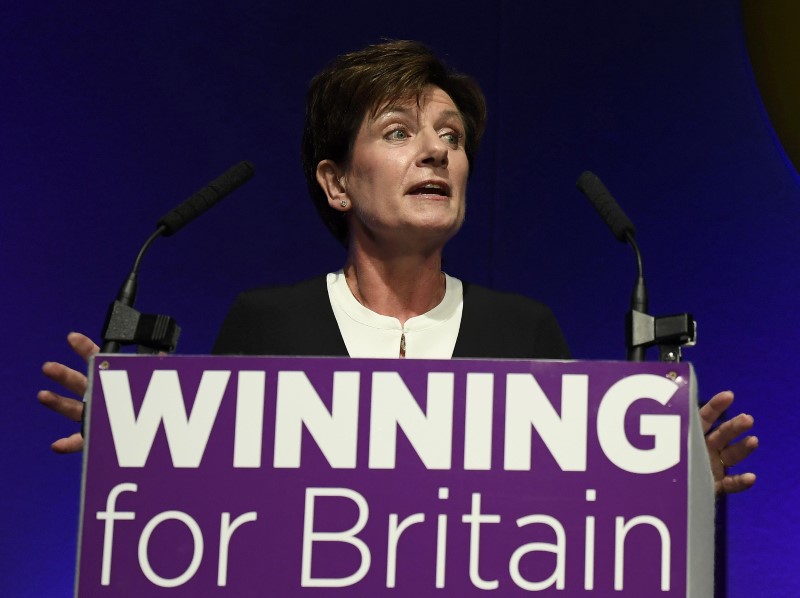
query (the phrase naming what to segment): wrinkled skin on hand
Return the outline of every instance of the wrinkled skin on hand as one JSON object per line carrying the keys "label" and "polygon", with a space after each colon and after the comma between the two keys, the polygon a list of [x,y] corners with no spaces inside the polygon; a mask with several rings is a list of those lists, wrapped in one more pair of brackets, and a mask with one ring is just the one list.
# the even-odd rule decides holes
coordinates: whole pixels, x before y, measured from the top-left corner
{"label": "wrinkled skin on hand", "polygon": [[[87,378],[85,374],[56,362],[47,362],[41,367],[45,376],[71,393],[82,398],[87,388]],[[84,406],[82,400],[60,394],[51,390],[43,390],[38,393],[37,398],[42,404],[74,422],[81,422]],[[67,337],[67,341],[73,350],[86,361],[93,355],[99,352],[99,347],[90,339],[83,334],[72,332]],[[70,436],[56,440],[50,447],[56,452],[63,454],[77,452],[83,448],[83,439],[79,431]]]}
{"label": "wrinkled skin on hand", "polygon": [[735,397],[731,391],[723,391],[710,399],[700,410],[700,417],[715,483],[716,495],[740,492],[753,486],[756,480],[755,473],[728,474],[727,469],[738,464],[748,457],[758,446],[758,437],[751,435],[738,438],[751,430],[754,424],[754,418],[750,415],[742,413],[715,426],[720,417],[733,403]]}

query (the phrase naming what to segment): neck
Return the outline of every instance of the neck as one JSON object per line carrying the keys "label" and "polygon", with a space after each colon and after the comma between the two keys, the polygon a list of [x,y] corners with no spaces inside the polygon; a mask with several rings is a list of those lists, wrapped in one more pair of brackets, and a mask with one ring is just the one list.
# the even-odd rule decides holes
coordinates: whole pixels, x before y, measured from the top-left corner
{"label": "neck", "polygon": [[394,317],[404,324],[409,319],[429,311],[442,301],[445,291],[445,278],[441,270],[441,249],[429,253],[401,254],[388,254],[384,251],[369,251],[362,246],[351,243],[348,259],[343,269],[350,289],[357,300],[369,309],[379,314]]}

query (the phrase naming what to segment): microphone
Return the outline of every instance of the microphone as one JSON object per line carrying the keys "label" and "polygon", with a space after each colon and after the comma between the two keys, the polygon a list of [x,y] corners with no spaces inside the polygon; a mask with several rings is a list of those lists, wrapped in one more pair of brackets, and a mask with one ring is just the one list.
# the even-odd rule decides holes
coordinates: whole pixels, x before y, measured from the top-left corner
{"label": "microphone", "polygon": [[581,174],[576,183],[577,188],[585,195],[617,239],[621,242],[628,242],[627,235],[633,237],[635,233],[635,227],[599,178],[593,172],[586,171]]}
{"label": "microphone", "polygon": [[[576,183],[577,188],[585,195],[614,235],[619,241],[630,244],[635,253],[637,262],[637,278],[632,292],[630,305],[631,313],[628,320],[629,328],[637,325],[629,323],[634,320],[635,312],[646,315],[648,306],[647,292],[643,275],[642,259],[638,246],[634,240],[635,228],[633,224],[599,178],[593,172],[586,171],[581,174]],[[628,330],[629,339],[627,356],[629,361],[645,361],[645,348],[641,346],[632,346],[632,339],[636,334],[638,330]]]}
{"label": "microphone", "polygon": [[234,166],[207,185],[195,193],[174,209],[158,220],[157,227],[163,228],[162,235],[167,237],[172,235],[250,179],[254,173],[254,169],[252,163],[248,161],[242,161]]}
{"label": "microphone", "polygon": [[234,166],[191,196],[159,220],[156,229],[145,242],[138,254],[130,273],[122,285],[115,300],[109,308],[102,335],[104,341],[101,349],[101,353],[117,353],[121,345],[134,343],[156,350],[174,350],[180,330],[172,318],[165,316],[140,314],[133,309],[138,287],[138,270],[144,254],[158,236],[170,236],[179,230],[250,179],[254,173],[253,165],[248,161],[242,161]]}

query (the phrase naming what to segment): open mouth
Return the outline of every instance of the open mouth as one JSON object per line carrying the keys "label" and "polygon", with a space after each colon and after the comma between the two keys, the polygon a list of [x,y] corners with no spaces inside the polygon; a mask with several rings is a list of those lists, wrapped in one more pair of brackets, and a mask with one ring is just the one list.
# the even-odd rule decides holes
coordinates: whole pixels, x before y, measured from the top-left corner
{"label": "open mouth", "polygon": [[449,187],[446,183],[428,181],[414,187],[410,190],[409,195],[431,196],[450,197],[451,192]]}

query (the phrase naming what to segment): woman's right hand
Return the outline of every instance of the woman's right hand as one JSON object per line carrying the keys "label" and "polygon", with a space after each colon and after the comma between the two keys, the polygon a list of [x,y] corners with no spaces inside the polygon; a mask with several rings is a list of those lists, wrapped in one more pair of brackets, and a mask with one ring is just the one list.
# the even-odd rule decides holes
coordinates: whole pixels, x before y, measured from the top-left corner
{"label": "woman's right hand", "polygon": [[[84,404],[82,400],[87,388],[87,378],[85,374],[70,368],[60,363],[52,362],[46,362],[42,368],[43,373],[51,380],[82,399],[77,399],[62,395],[50,390],[41,390],[37,396],[39,401],[47,407],[75,422],[80,422],[83,414]],[[86,361],[91,356],[99,352],[99,347],[90,339],[83,334],[72,332],[67,337],[67,341],[71,348]],[[83,447],[83,437],[79,431],[69,436],[55,441],[50,447],[56,452],[64,454],[80,451]]]}

